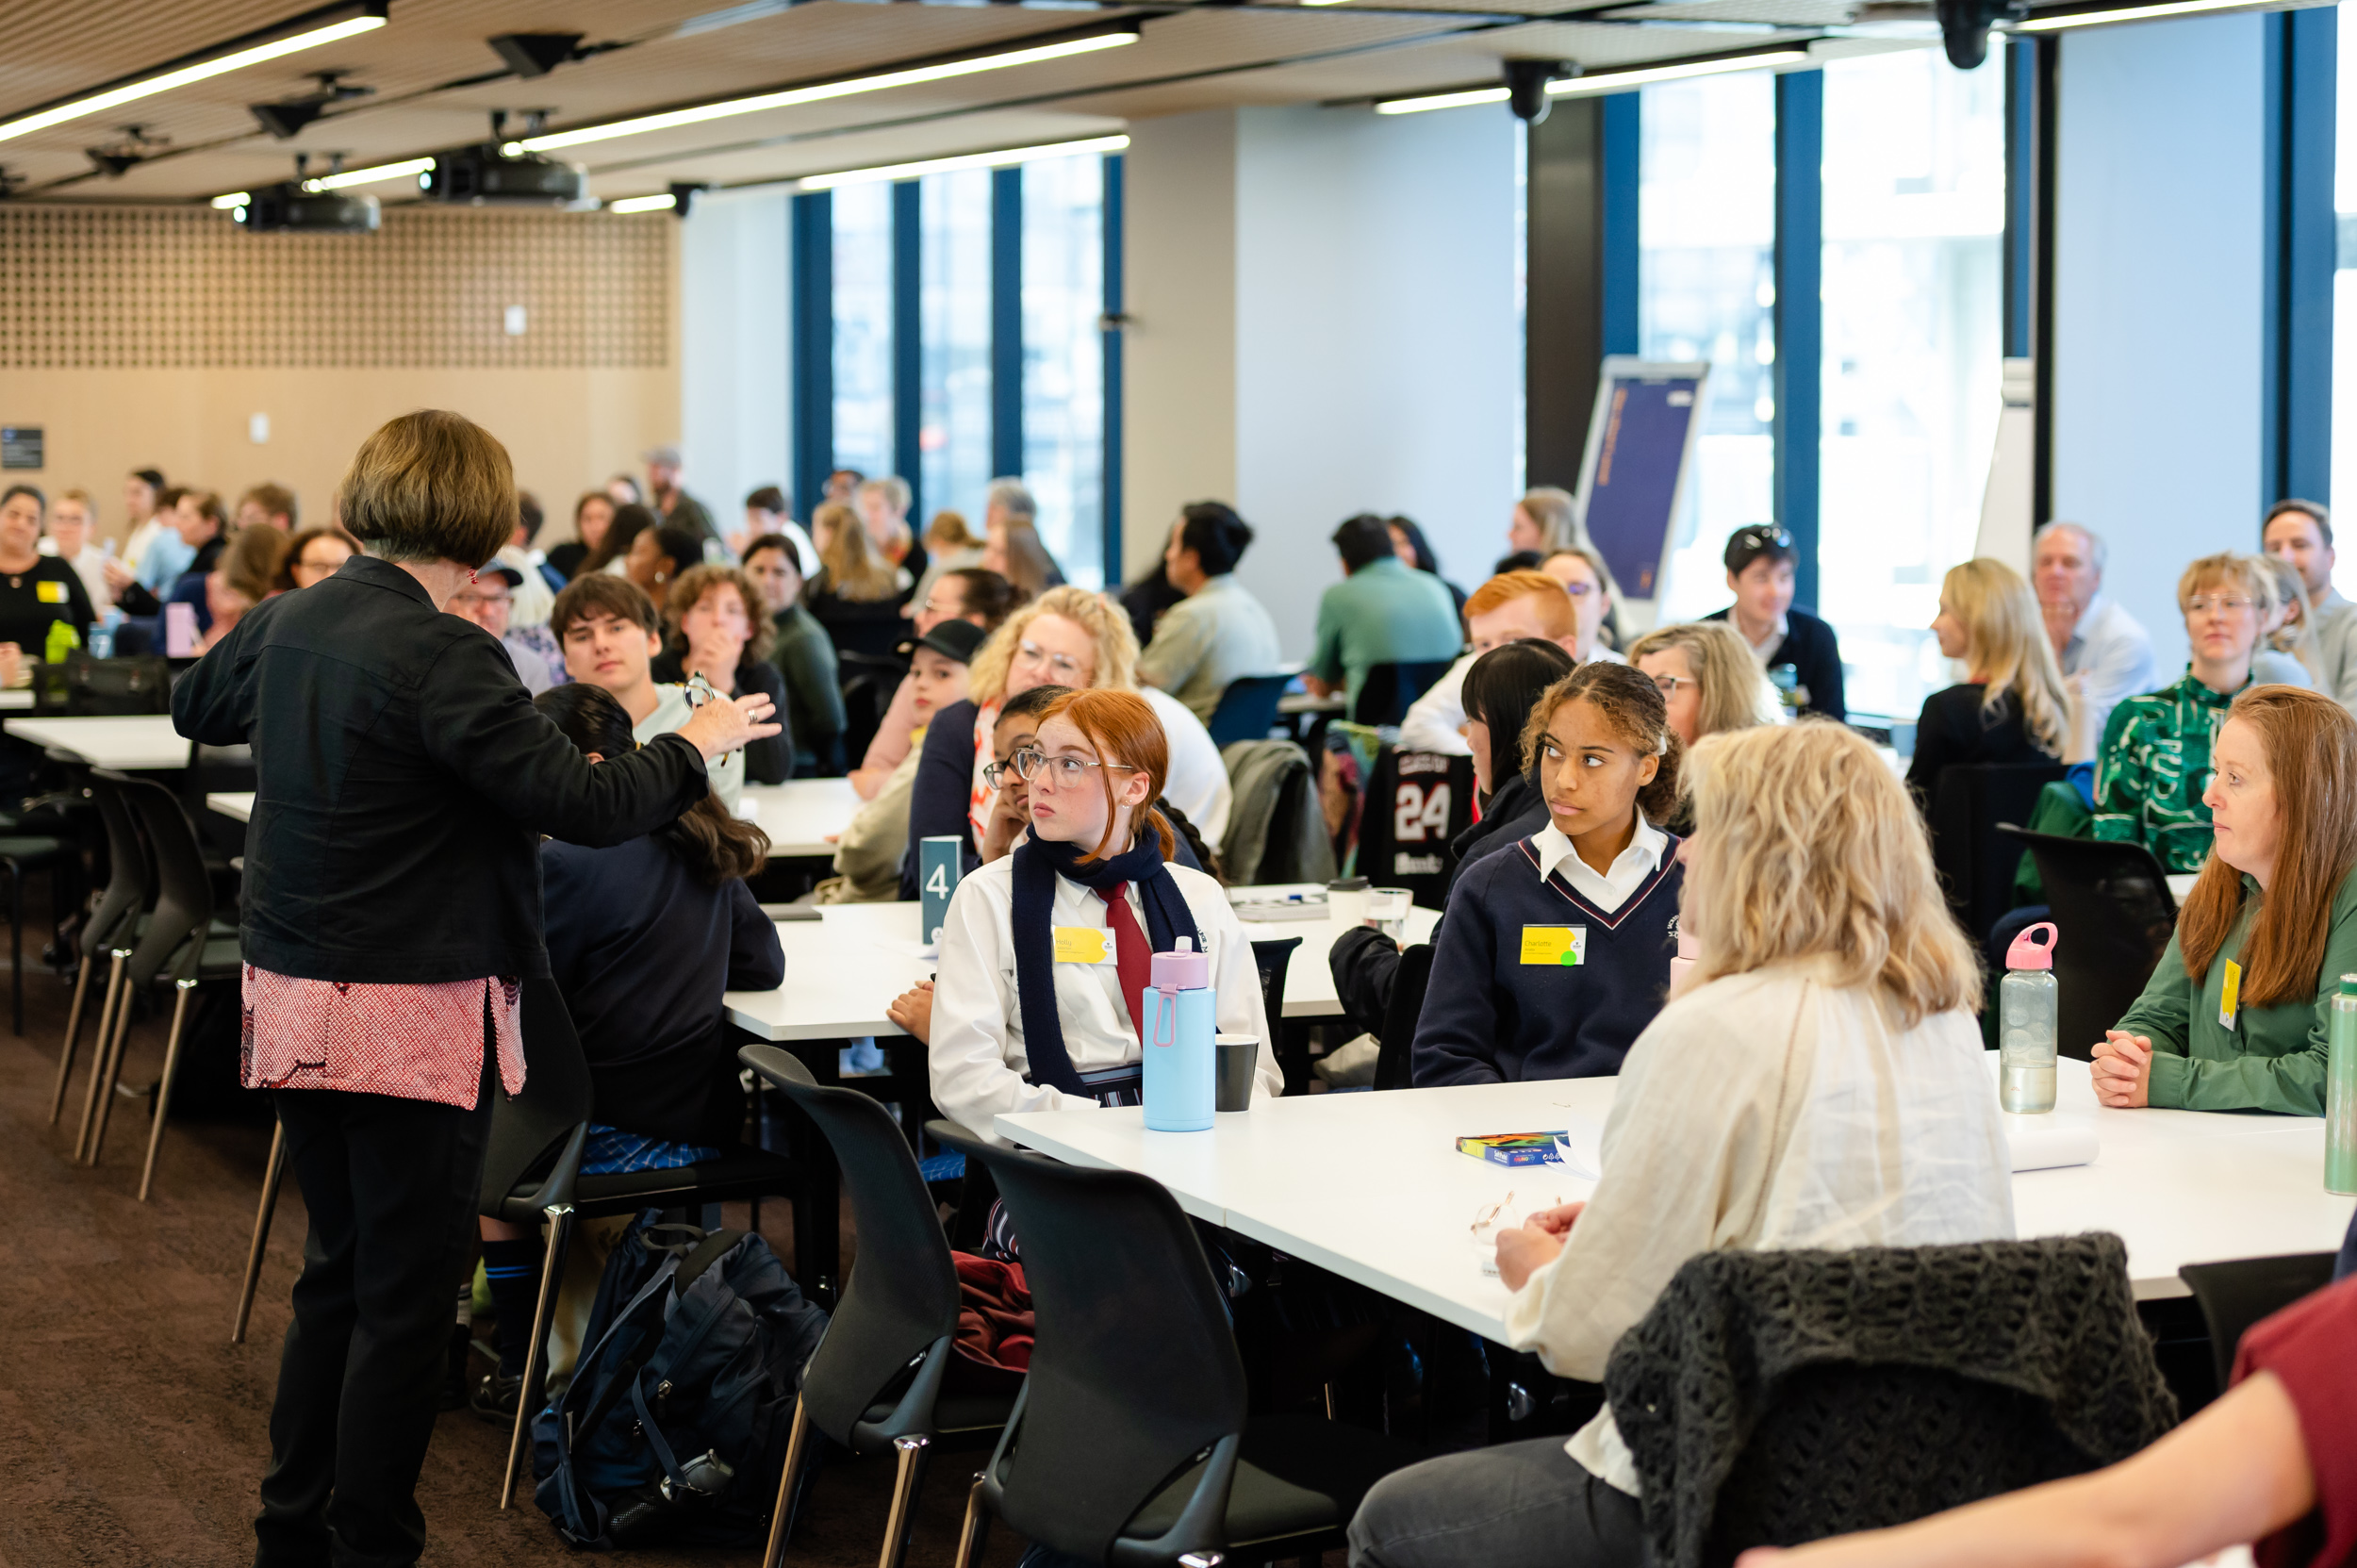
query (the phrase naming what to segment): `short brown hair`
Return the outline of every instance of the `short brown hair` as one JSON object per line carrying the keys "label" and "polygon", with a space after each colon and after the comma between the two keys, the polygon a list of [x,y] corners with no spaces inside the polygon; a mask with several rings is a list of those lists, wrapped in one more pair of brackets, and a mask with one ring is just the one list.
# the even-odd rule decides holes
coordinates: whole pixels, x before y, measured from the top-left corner
{"label": "short brown hair", "polygon": [[571,624],[602,615],[625,621],[647,632],[659,635],[663,627],[651,600],[637,585],[621,576],[601,572],[575,578],[555,599],[549,619],[552,633],[561,644]]}
{"label": "short brown hair", "polygon": [[265,483],[252,487],[240,497],[239,506],[250,501],[256,504],[267,517],[285,518],[289,533],[298,524],[298,503],[291,490],[273,483]]}
{"label": "short brown hair", "polygon": [[219,567],[228,586],[257,604],[274,590],[286,559],[289,537],[273,527],[241,529],[221,557]]}
{"label": "short brown hair", "polygon": [[688,569],[675,579],[668,591],[667,603],[673,633],[671,639],[674,652],[685,652],[685,637],[680,629],[684,617],[707,594],[720,586],[732,587],[739,596],[751,632],[742,656],[752,661],[767,658],[774,630],[763,594],[740,567],[723,564],[706,564]]}
{"label": "short brown hair", "polygon": [[511,538],[519,514],[511,459],[505,448],[486,430],[459,414],[441,410],[418,410],[390,420],[363,442],[335,495],[338,519],[372,554],[389,561],[451,560],[478,569]]}

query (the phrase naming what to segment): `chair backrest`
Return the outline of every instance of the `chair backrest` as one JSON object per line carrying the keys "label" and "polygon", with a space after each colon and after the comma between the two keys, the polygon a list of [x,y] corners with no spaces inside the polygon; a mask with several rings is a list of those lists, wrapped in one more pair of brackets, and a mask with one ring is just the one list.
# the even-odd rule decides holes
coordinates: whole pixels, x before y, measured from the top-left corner
{"label": "chair backrest", "polygon": [[1410,705],[1449,670],[1454,659],[1377,664],[1369,667],[1350,716],[1355,722],[1374,726],[1398,725]]}
{"label": "chair backrest", "polygon": [[2226,1390],[2240,1339],[2251,1325],[2332,1282],[2337,1253],[2317,1253],[2254,1258],[2181,1266],[2179,1272],[2197,1299],[2208,1328],[2219,1392]]}
{"label": "chair backrest", "polygon": [[1966,765],[1942,768],[1936,782],[1928,819],[1935,863],[1953,912],[1975,944],[1985,940],[1995,921],[2012,907],[2012,884],[2019,855],[2011,842],[1997,832],[1999,823],[2028,821],[2045,784],[2065,779],[2068,770],[2059,763],[2033,765]]}
{"label": "chair backrest", "polygon": [[2058,1042],[2064,1053],[2085,1060],[2142,992],[2174,931],[2177,909],[2161,866],[2144,846],[2037,834],[2008,826],[2002,830],[2006,841],[2027,846],[2036,862],[2058,935],[2052,962],[2058,988]]}
{"label": "chair backrest", "polygon": [[[1148,1500],[1208,1449],[1242,1432],[1247,1411],[1247,1385],[1223,1299],[1192,1226],[1165,1188],[1140,1174],[1067,1165],[1029,1152],[986,1145],[944,1128],[942,1139],[990,1168],[1017,1236],[1035,1312],[1036,1337],[1021,1407],[983,1481],[996,1510],[1010,1526],[1041,1546],[1102,1562],[1116,1535]],[[1222,1503],[1228,1475],[1216,1461],[1204,1479]],[[1192,1509],[1181,1519],[1200,1524]]]}
{"label": "chair backrest", "polygon": [[1382,1021],[1374,1087],[1379,1091],[1411,1087],[1413,1043],[1437,949],[1433,943],[1422,943],[1404,948]]}
{"label": "chair backrest", "polygon": [[853,1212],[858,1255],[824,1338],[806,1369],[801,1393],[812,1420],[833,1440],[850,1446],[855,1424],[910,1373],[914,1362],[957,1331],[961,1294],[951,1252],[930,1192],[900,1128],[879,1100],[853,1090],[817,1085],[796,1057],[775,1046],[752,1045],[740,1049],[738,1060],[813,1118],[832,1147]]}
{"label": "chair backrest", "polygon": [[140,986],[151,984],[176,953],[182,959],[175,979],[193,978],[215,907],[213,889],[195,828],[176,798],[160,784],[119,775],[119,789],[143,833],[152,859],[157,900],[146,931],[140,934],[126,967],[126,982]]}
{"label": "chair backrest", "polygon": [[[570,1197],[594,1099],[592,1077],[564,999],[552,979],[524,980],[519,1018],[526,1072],[524,1089],[517,1096],[495,1095],[479,1197],[480,1213],[516,1220]],[[519,1198],[516,1192],[537,1169],[542,1175],[536,1189]]]}
{"label": "chair backrest", "polygon": [[1665,1568],[1716,1568],[1755,1544],[1786,1544],[1900,1523],[1996,1494],[2110,1464],[2146,1446],[2175,1424],[2176,1409],[2136,1313],[2120,1238],[2103,1233],[1922,1247],[1705,1252],[1688,1260],[1640,1322],[1617,1342],[1607,1367],[1606,1393],[1640,1474],[1650,1560]]}
{"label": "chair backrest", "polygon": [[[1255,940],[1251,943],[1261,983],[1268,1027],[1273,1032],[1280,1031],[1282,1027],[1285,990],[1291,957],[1302,944],[1303,938],[1297,936],[1289,938]],[[1276,1041],[1268,1042],[1275,1048]]]}
{"label": "chair backrest", "polygon": [[130,781],[124,775],[110,770],[92,768],[88,784],[99,813],[107,847],[110,875],[84,928],[80,948],[87,954],[97,956],[121,934],[126,937],[138,914],[143,910],[154,893],[154,871],[123,785]]}
{"label": "chair backrest", "polygon": [[1294,676],[1286,674],[1241,676],[1227,685],[1206,726],[1215,746],[1222,748],[1236,741],[1266,738],[1277,720],[1279,703]]}
{"label": "chair backrest", "polygon": [[1472,823],[1475,789],[1472,758],[1380,747],[1367,779],[1360,822],[1357,870],[1376,885],[1409,888],[1418,905],[1444,908],[1450,879],[1448,843]]}
{"label": "chair backrest", "polygon": [[856,767],[873,739],[908,668],[906,661],[841,649],[837,652],[838,683],[846,707],[845,754]]}

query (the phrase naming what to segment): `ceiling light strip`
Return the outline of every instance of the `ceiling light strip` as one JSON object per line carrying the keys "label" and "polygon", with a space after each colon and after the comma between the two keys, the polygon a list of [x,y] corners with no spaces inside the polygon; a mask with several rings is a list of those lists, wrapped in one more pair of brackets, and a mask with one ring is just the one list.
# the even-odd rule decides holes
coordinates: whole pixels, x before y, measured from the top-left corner
{"label": "ceiling light strip", "polygon": [[523,151],[543,152],[766,110],[786,107],[1094,53],[1136,42],[1139,33],[1131,29],[1095,34],[1047,44],[760,94],[520,139],[505,145],[510,155]]}
{"label": "ceiling light strip", "polygon": [[963,170],[1001,167],[1059,157],[1118,153],[1127,148],[1130,140],[1125,134],[958,156],[805,176],[794,182],[802,190],[823,190],[849,185],[899,181]]}
{"label": "ceiling light strip", "polygon": [[676,198],[672,193],[663,193],[613,200],[605,204],[606,210],[615,213],[637,213],[668,210],[676,206]]}
{"label": "ceiling light strip", "polygon": [[212,199],[210,203],[211,207],[217,210],[228,210],[249,205],[251,201],[251,193],[247,191],[237,191],[221,195]]}
{"label": "ceiling light strip", "polygon": [[424,157],[383,165],[330,173],[302,180],[302,189],[314,193],[420,175],[431,170],[437,160],[432,157]]}
{"label": "ceiling light strip", "polygon": [[149,76],[0,123],[0,142],[235,71],[385,26],[384,8],[380,5],[322,25]]}
{"label": "ceiling light strip", "polygon": [[[1785,48],[1735,56],[1597,73],[1551,81],[1545,90],[1551,97],[1606,94],[1626,91],[1653,83],[1764,69],[1806,62],[1810,57],[1805,48]],[[1425,112],[1474,105],[1507,102],[1510,94],[1503,85],[1381,101],[1373,106],[1378,114],[1392,115]]]}
{"label": "ceiling light strip", "polygon": [[2053,16],[2035,16],[2012,25],[2012,31],[2035,34],[2088,25],[2129,23],[2251,7],[2255,0],[2170,0],[2167,3],[2111,9],[2084,11]]}

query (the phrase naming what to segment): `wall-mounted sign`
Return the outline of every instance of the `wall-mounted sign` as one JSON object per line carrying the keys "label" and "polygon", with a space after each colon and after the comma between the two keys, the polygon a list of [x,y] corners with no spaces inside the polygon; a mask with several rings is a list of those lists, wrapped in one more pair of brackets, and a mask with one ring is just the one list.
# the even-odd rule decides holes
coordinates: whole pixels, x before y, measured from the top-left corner
{"label": "wall-mounted sign", "polygon": [[40,427],[0,427],[0,470],[41,470],[44,467],[43,430]]}

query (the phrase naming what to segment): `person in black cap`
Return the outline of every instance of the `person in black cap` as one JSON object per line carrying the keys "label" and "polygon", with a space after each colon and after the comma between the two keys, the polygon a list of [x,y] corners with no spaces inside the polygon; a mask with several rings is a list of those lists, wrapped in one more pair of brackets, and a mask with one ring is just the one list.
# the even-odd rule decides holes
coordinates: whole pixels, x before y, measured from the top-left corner
{"label": "person in black cap", "polygon": [[914,641],[902,643],[898,651],[912,659],[908,685],[913,696],[917,739],[871,801],[865,804],[839,838],[832,877],[818,885],[814,901],[821,903],[887,901],[899,898],[899,872],[908,842],[910,800],[921,750],[922,730],[933,714],[966,698],[969,663],[990,634],[968,619],[949,619],[938,622]]}
{"label": "person in black cap", "polygon": [[1731,622],[1789,705],[1798,712],[1846,720],[1841,658],[1834,628],[1815,615],[1793,605],[1795,582],[1793,536],[1775,524],[1753,524],[1732,533],[1723,554],[1728,586],[1737,597],[1735,604],[1703,619]]}
{"label": "person in black cap", "polygon": [[522,575],[516,568],[495,559],[479,569],[471,582],[461,584],[446,603],[447,611],[471,621],[501,641],[527,691],[536,697],[559,683],[544,655],[508,638],[513,591],[522,584]]}

